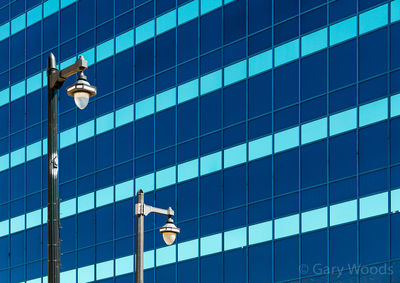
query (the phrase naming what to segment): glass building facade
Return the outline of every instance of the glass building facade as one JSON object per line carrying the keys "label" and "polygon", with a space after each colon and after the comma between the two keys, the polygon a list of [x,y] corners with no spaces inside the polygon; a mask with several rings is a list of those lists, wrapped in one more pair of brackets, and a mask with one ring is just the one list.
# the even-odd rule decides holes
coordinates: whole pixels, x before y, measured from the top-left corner
{"label": "glass building facade", "polygon": [[[82,55],[89,61],[88,81],[99,90],[84,111],[78,110],[64,88],[59,91],[59,154],[62,270],[61,283],[108,282],[134,282],[135,241],[134,196],[138,189],[144,190],[146,204],[176,210],[175,222],[182,230],[175,244],[167,247],[157,229],[165,223],[165,217],[150,215],[145,218],[145,282],[185,283],[234,282],[400,282],[400,93],[400,0],[12,0],[0,2],[0,283],[24,282],[31,283],[47,282],[47,129],[46,67],[48,52],[53,52],[63,69]],[[69,78],[65,85],[73,84],[75,78]]]}

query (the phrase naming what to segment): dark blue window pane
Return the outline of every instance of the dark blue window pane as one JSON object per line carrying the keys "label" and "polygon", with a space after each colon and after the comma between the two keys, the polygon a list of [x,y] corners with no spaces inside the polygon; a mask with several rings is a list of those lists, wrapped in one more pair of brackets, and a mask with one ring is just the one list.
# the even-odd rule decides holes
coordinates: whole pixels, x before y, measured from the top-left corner
{"label": "dark blue window pane", "polygon": [[332,90],[349,84],[355,82],[357,73],[356,70],[356,40],[351,41],[337,46],[330,49],[330,67],[329,71],[330,77],[330,89]]}

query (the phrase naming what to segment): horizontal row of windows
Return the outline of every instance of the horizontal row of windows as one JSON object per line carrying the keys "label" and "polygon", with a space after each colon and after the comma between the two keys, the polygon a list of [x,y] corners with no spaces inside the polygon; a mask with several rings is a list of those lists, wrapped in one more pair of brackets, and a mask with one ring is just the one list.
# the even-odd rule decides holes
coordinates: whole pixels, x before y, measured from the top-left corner
{"label": "horizontal row of windows", "polygon": [[[317,209],[257,224],[207,236],[197,239],[190,240],[173,245],[152,250],[145,251],[144,256],[144,269],[148,269],[186,260],[230,250],[292,236],[342,224],[364,219],[385,214],[389,212],[398,213],[400,210],[400,189],[391,192],[391,208],[389,211],[389,194],[386,192],[346,202],[330,206],[328,215],[328,207],[324,207]],[[90,282],[95,280],[99,280],[134,272],[134,255],[130,255],[119,258],[62,272],[61,279],[70,282]],[[47,278],[43,278],[45,282]]]}
{"label": "horizontal row of windows", "polygon": [[[277,67],[297,59],[301,56],[306,56],[326,48],[335,45],[383,26],[389,23],[388,12],[389,6],[386,4],[330,26],[319,30],[252,57],[227,67],[224,70],[224,86],[225,86],[272,69],[273,66]],[[136,45],[157,35],[175,27],[176,23],[182,24],[198,16],[198,0],[194,0],[180,7],[177,14],[174,10],[133,30],[129,31],[86,51],[81,54],[88,60],[89,66],[108,58],[134,46],[136,35]],[[30,77],[0,92],[0,106],[6,104],[47,85],[47,77],[45,72]],[[221,72],[217,71],[201,78],[201,95],[210,92],[222,86]],[[391,3],[391,23],[400,20],[400,0],[396,0]],[[75,62],[75,57],[64,61],[60,65],[61,69]],[[208,12],[219,7],[220,4],[210,5],[208,9],[203,11]],[[154,29],[155,21],[160,28]],[[187,10],[196,11],[189,14]],[[232,1],[225,1],[226,5]]]}

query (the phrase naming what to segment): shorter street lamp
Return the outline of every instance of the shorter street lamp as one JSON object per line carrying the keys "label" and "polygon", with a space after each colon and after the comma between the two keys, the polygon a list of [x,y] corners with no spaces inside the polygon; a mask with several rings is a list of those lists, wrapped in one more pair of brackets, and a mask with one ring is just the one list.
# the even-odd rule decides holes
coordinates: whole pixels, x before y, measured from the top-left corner
{"label": "shorter street lamp", "polygon": [[172,215],[174,217],[174,212],[170,206],[168,209],[162,209],[154,207],[144,204],[144,194],[142,190],[139,190],[137,194],[137,202],[135,206],[135,214],[137,218],[136,245],[136,283],[143,283],[144,245],[144,217],[151,213],[155,213],[163,215],[168,216],[168,218],[165,225],[161,228],[159,230],[163,237],[164,241],[167,245],[172,245],[180,231],[173,223]]}

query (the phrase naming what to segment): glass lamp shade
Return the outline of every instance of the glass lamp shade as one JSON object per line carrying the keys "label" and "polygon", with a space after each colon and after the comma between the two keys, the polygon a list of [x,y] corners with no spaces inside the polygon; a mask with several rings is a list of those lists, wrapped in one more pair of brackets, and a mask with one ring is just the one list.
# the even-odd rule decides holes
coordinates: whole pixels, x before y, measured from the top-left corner
{"label": "glass lamp shade", "polygon": [[175,241],[176,237],[177,234],[174,232],[163,232],[162,234],[164,241],[168,246],[172,245]]}
{"label": "glass lamp shade", "polygon": [[87,107],[89,100],[89,93],[85,91],[78,91],[74,93],[74,100],[77,107],[82,110],[83,109]]}

